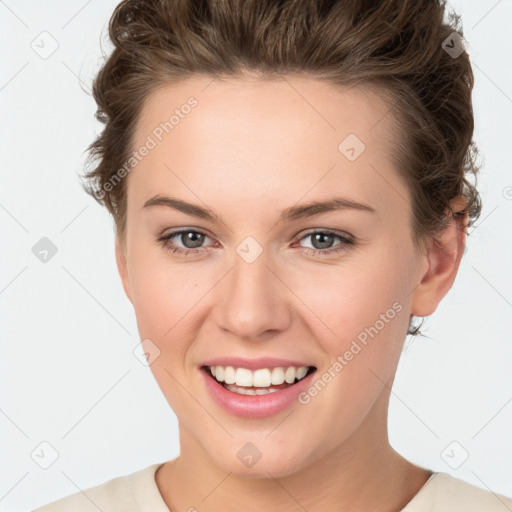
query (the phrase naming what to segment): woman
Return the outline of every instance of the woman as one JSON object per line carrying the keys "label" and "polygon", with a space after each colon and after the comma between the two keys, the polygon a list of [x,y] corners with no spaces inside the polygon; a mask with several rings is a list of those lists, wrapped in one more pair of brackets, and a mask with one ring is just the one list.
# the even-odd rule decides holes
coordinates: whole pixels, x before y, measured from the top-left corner
{"label": "woman", "polygon": [[177,458],[110,481],[36,510],[43,512],[66,510],[181,511],[296,510],[319,511],[497,511],[512,507],[510,499],[407,461],[390,446],[387,433],[388,402],[405,335],[419,332],[412,319],[431,315],[453,284],[465,246],[466,230],[481,214],[480,198],[469,177],[476,174],[472,103],[473,73],[454,19],[444,22],[444,3],[435,0],[331,1],[219,0],[125,1],[117,7],[108,27],[115,49],[95,79],[94,94],[105,130],[89,148],[93,167],[86,175],[85,189],[112,212],[116,227],[116,260],[125,291],[134,307],[143,348],[158,383],[179,421],[180,454]]}

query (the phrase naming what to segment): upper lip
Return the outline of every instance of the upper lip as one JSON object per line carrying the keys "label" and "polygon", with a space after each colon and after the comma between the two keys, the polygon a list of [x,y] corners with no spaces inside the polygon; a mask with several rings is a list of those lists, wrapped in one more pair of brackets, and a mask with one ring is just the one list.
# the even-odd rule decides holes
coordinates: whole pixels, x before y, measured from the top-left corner
{"label": "upper lip", "polygon": [[270,357],[263,357],[252,359],[247,359],[240,357],[219,357],[207,360],[208,361],[203,362],[202,366],[231,366],[237,368],[245,368],[250,370],[254,370],[262,368],[267,368],[282,367],[286,368],[291,367],[311,367],[313,365],[299,361],[293,360]]}

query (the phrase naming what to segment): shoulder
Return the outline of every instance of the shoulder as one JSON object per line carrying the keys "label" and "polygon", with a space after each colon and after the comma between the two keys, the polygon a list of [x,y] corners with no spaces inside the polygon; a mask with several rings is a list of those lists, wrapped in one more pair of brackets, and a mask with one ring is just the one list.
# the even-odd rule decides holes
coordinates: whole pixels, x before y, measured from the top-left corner
{"label": "shoulder", "polygon": [[446,511],[455,512],[480,512],[484,510],[488,512],[504,512],[512,510],[512,498],[479,487],[444,472],[435,472],[406,507],[401,512],[442,512]]}
{"label": "shoulder", "polygon": [[32,511],[33,512],[99,512],[111,512],[121,510],[125,512],[138,512],[143,509],[138,505],[140,497],[152,499],[157,503],[161,498],[154,477],[156,470],[162,464],[158,463],[147,467],[134,473],[118,477],[96,486],[78,492],[45,505]]}

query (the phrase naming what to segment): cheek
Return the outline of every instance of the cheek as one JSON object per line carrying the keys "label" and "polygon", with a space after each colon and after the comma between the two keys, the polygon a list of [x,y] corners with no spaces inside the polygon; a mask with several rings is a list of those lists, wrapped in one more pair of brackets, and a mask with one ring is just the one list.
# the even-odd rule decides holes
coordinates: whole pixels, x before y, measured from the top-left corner
{"label": "cheek", "polygon": [[171,268],[165,264],[158,249],[145,247],[144,249],[134,249],[130,255],[130,280],[133,298],[133,304],[141,337],[151,338],[158,346],[163,345],[165,340],[173,336],[178,321],[191,306],[186,307],[191,297],[190,289],[194,289],[194,285],[187,286],[179,268]]}
{"label": "cheek", "polygon": [[310,325],[318,340],[322,340],[326,344],[325,351],[331,354],[336,354],[354,339],[362,333],[364,338],[365,329],[376,325],[380,338],[396,340],[397,333],[402,333],[404,325],[409,323],[406,311],[411,278],[407,257],[389,248],[385,250],[376,250],[364,255],[360,253],[350,257],[337,266],[319,265],[316,272],[289,273],[286,280],[298,298],[300,307],[311,320]]}
{"label": "cheek", "polygon": [[145,250],[134,251],[131,256],[130,280],[132,287],[134,308],[141,339],[148,338],[159,348],[160,354],[157,366],[164,366],[175,372],[182,373],[189,370],[188,358],[193,355],[190,350],[193,343],[200,335],[200,329],[205,321],[209,310],[206,306],[208,294],[218,278],[207,266],[194,263],[170,263],[169,257],[162,250],[146,248]]}

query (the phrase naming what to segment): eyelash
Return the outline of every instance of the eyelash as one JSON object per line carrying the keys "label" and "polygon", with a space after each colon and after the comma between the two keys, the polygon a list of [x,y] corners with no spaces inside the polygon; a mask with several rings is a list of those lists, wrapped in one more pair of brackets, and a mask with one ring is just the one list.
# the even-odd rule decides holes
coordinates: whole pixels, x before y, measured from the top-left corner
{"label": "eyelash", "polygon": [[[311,231],[303,235],[299,240],[300,241],[312,235],[317,234],[331,235],[341,240],[341,242],[333,247],[324,250],[320,249],[303,248],[308,255],[319,256],[327,256],[339,253],[345,250],[347,250],[348,246],[355,245],[355,238],[350,235],[342,235],[336,232],[328,230],[318,230],[314,231]],[[208,250],[208,248],[202,247],[194,249],[184,249],[172,246],[170,241],[182,234],[191,233],[198,233],[210,238],[205,232],[199,229],[183,229],[181,230],[174,231],[158,238],[158,241],[162,244],[165,249],[177,254],[186,256],[190,253],[201,253]]]}

